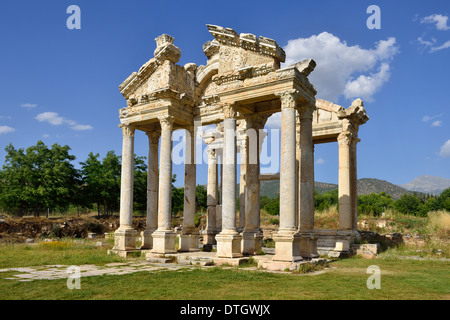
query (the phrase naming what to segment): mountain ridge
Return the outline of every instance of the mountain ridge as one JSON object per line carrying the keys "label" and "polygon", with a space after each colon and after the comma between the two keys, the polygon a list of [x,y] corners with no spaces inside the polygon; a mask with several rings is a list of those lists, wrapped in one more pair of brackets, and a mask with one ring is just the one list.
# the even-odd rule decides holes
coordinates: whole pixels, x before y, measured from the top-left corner
{"label": "mountain ridge", "polygon": [[448,179],[441,177],[429,175],[421,175],[410,182],[406,184],[397,185],[409,191],[412,191],[426,193],[430,193],[436,195],[440,195],[441,192],[450,186],[450,179]]}

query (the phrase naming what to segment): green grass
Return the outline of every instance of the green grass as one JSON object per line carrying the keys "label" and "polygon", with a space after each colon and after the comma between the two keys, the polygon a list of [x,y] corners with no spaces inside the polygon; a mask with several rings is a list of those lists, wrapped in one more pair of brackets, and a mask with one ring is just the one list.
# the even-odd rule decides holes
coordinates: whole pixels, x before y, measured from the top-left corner
{"label": "green grass", "polygon": [[[3,279],[16,274],[12,272],[0,272],[0,299],[171,299],[175,300],[210,299],[244,300],[285,299],[289,300],[306,299],[450,299],[449,262],[436,260],[408,260],[400,259],[401,251],[392,251],[393,255],[386,254],[379,259],[369,260],[354,258],[339,260],[329,263],[329,268],[322,273],[314,275],[293,273],[277,274],[255,271],[250,271],[240,268],[224,269],[220,267],[204,268],[196,268],[192,271],[175,271],[141,272],[124,275],[109,275],[81,278],[81,290],[68,290],[66,284],[66,279],[25,282]],[[65,248],[38,246],[18,245],[0,245],[0,268],[20,267],[53,264],[75,265],[80,264],[100,264],[123,261],[120,257],[106,255],[106,249],[87,244],[79,245],[71,245]],[[369,276],[366,271],[370,265],[378,265],[381,270],[381,289],[367,290],[366,282]]]}
{"label": "green grass", "polygon": [[94,243],[85,242],[79,245],[69,238],[58,242],[66,244],[68,246],[62,245],[48,246],[43,243],[31,246],[26,244],[0,244],[0,269],[15,267],[22,267],[46,265],[59,264],[69,265],[92,264],[101,265],[112,262],[121,262],[125,260],[115,255],[107,255],[107,248],[103,247],[96,247]]}

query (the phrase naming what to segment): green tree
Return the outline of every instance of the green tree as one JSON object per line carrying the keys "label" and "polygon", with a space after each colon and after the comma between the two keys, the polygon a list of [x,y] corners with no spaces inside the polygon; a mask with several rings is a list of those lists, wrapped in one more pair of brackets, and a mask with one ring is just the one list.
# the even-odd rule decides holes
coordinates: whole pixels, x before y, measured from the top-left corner
{"label": "green tree", "polygon": [[378,216],[387,209],[392,207],[394,201],[390,195],[384,192],[378,193],[380,194],[373,193],[366,195],[362,195],[358,196],[357,204],[358,206],[358,213],[365,214],[373,214],[374,216]]}
{"label": "green tree", "polygon": [[421,200],[417,195],[411,194],[403,194],[398,200],[394,202],[394,208],[401,213],[422,216],[426,216],[428,211],[427,206]]}
{"label": "green tree", "polygon": [[338,205],[338,189],[335,189],[321,194],[316,191],[314,191],[314,209],[320,211],[325,210],[329,208],[334,205]]}
{"label": "green tree", "polygon": [[439,205],[439,209],[444,209],[448,211],[450,211],[450,188],[447,188],[441,193],[437,200],[438,200]]}
{"label": "green tree", "polygon": [[141,212],[146,212],[147,202],[147,166],[145,161],[147,157],[135,156],[134,163],[134,183],[133,194],[134,210]]}
{"label": "green tree", "polygon": [[3,169],[1,174],[0,197],[0,203],[2,207],[14,214],[21,215],[28,213],[32,213],[36,216],[48,210],[46,209],[64,211],[72,203],[80,183],[79,174],[71,162],[76,158],[68,153],[70,148],[66,145],[53,144],[50,150],[42,141],[38,141],[37,144],[26,149],[15,149],[12,144],[8,145],[5,149],[6,153]]}
{"label": "green tree", "polygon": [[200,210],[206,211],[207,207],[207,189],[202,185],[197,185],[196,188],[196,209],[197,211]]}

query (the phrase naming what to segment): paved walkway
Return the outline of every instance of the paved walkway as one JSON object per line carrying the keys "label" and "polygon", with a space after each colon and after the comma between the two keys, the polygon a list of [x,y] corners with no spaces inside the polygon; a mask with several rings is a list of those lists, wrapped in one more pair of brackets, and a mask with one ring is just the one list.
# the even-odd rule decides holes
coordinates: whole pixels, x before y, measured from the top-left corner
{"label": "paved walkway", "polygon": [[[89,265],[83,265],[75,266],[80,268],[80,276],[82,277],[108,275],[121,275],[144,271],[153,272],[169,270],[174,271],[191,271],[198,267],[186,265],[168,264],[156,264],[143,261],[141,262],[108,263],[103,266]],[[1,272],[19,272],[12,277],[4,278],[5,279],[16,280],[20,281],[49,280],[62,279],[67,278],[73,274],[73,272],[69,272],[69,265],[46,265],[40,266],[0,269],[0,278],[1,276]]]}

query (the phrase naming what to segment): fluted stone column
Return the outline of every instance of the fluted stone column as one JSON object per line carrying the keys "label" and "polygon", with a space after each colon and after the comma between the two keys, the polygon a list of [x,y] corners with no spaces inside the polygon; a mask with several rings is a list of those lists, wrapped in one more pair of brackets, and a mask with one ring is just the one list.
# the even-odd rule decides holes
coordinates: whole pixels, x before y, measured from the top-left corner
{"label": "fluted stone column", "polygon": [[158,213],[158,229],[153,234],[153,248],[152,253],[159,254],[171,253],[175,252],[175,242],[176,232],[172,229],[171,222],[171,206],[172,184],[172,161],[171,157],[173,124],[174,118],[171,116],[164,116],[159,118],[161,129],[160,165],[159,176],[159,190]]}
{"label": "fluted stone column", "polygon": [[350,159],[350,146],[352,137],[351,133],[347,132],[343,132],[338,136],[339,154],[339,185],[338,189],[339,197],[339,229],[344,230],[352,230],[352,223],[351,186]]}
{"label": "fluted stone column", "polygon": [[295,90],[282,92],[278,94],[281,100],[281,149],[280,172],[280,224],[278,232],[273,238],[275,242],[275,252],[274,261],[283,261],[290,262],[302,260],[300,253],[300,238],[297,231],[296,220],[296,122],[295,111],[297,103],[298,94]]}
{"label": "fluted stone column", "polygon": [[195,227],[196,197],[196,179],[195,148],[195,141],[196,133],[193,126],[186,128],[186,145],[185,168],[184,195],[183,227],[180,237],[180,251],[199,251],[198,244],[198,232]]}
{"label": "fluted stone column", "polygon": [[260,151],[259,132],[264,126],[267,117],[256,115],[246,118],[247,126],[246,134],[248,138],[247,159],[246,179],[245,202],[245,226],[242,235],[243,236],[242,249],[243,254],[252,255],[256,254],[261,250],[263,235],[260,226],[260,182],[259,178],[260,172],[260,163],[259,159]]}
{"label": "fluted stone column", "polygon": [[298,205],[299,215],[299,232],[301,237],[300,246],[300,255],[304,258],[314,258],[319,256],[317,252],[317,238],[314,234],[314,148],[312,134],[312,120],[314,107],[309,105],[299,106],[300,130],[299,140],[300,145],[299,154],[299,172],[298,181],[299,201]]}
{"label": "fluted stone column", "polygon": [[218,157],[219,159],[220,157],[220,164],[218,160],[218,171],[219,169],[218,175],[220,179],[219,182],[218,205],[216,205],[216,234],[220,233],[222,230],[222,214],[223,192],[223,158],[222,149],[216,149],[216,153]]}
{"label": "fluted stone column", "polygon": [[352,142],[350,146],[350,179],[351,185],[350,189],[351,193],[350,195],[351,199],[352,211],[352,228],[353,232],[357,232],[357,144],[361,140],[358,138],[353,138]]}
{"label": "fluted stone column", "polygon": [[204,244],[203,249],[205,251],[211,251],[212,247],[215,243],[216,229],[216,208],[218,201],[218,174],[217,155],[215,149],[207,149],[208,157],[208,172],[207,195],[207,223],[206,228],[203,235],[203,242]]}
{"label": "fluted stone column", "polygon": [[248,157],[247,153],[248,145],[248,138],[245,134],[241,136],[242,142],[241,140],[240,151],[241,158],[240,173],[239,196],[239,232],[243,231],[245,224],[245,210],[246,198],[245,200],[246,194],[246,181],[247,161]]}
{"label": "fluted stone column", "polygon": [[233,258],[242,256],[241,249],[241,244],[242,236],[236,231],[236,198],[237,194],[236,189],[236,140],[236,105],[226,104],[223,106],[225,119],[224,122],[223,171],[223,185],[222,224],[222,232],[216,236],[217,246],[217,257],[229,258]]}
{"label": "fluted stone column", "polygon": [[147,208],[146,229],[141,233],[142,241],[141,249],[153,249],[153,240],[152,235],[158,226],[158,190],[159,186],[158,181],[158,150],[160,134],[160,131],[147,132],[149,145],[148,160],[147,191]]}
{"label": "fluted stone column", "polygon": [[126,125],[121,125],[123,135],[122,152],[121,179],[120,208],[120,226],[115,233],[115,244],[113,250],[119,254],[119,255],[126,256],[126,251],[132,250],[136,250],[136,243],[135,243],[137,231],[132,228],[133,201],[134,164],[134,136],[135,130],[133,127]]}
{"label": "fluted stone column", "polygon": [[337,236],[335,251],[338,252],[348,252],[350,249],[353,225],[351,191],[351,164],[350,147],[353,137],[352,133],[345,131],[338,135],[339,155],[339,175],[338,179],[339,187],[338,185],[339,205],[339,228]]}

